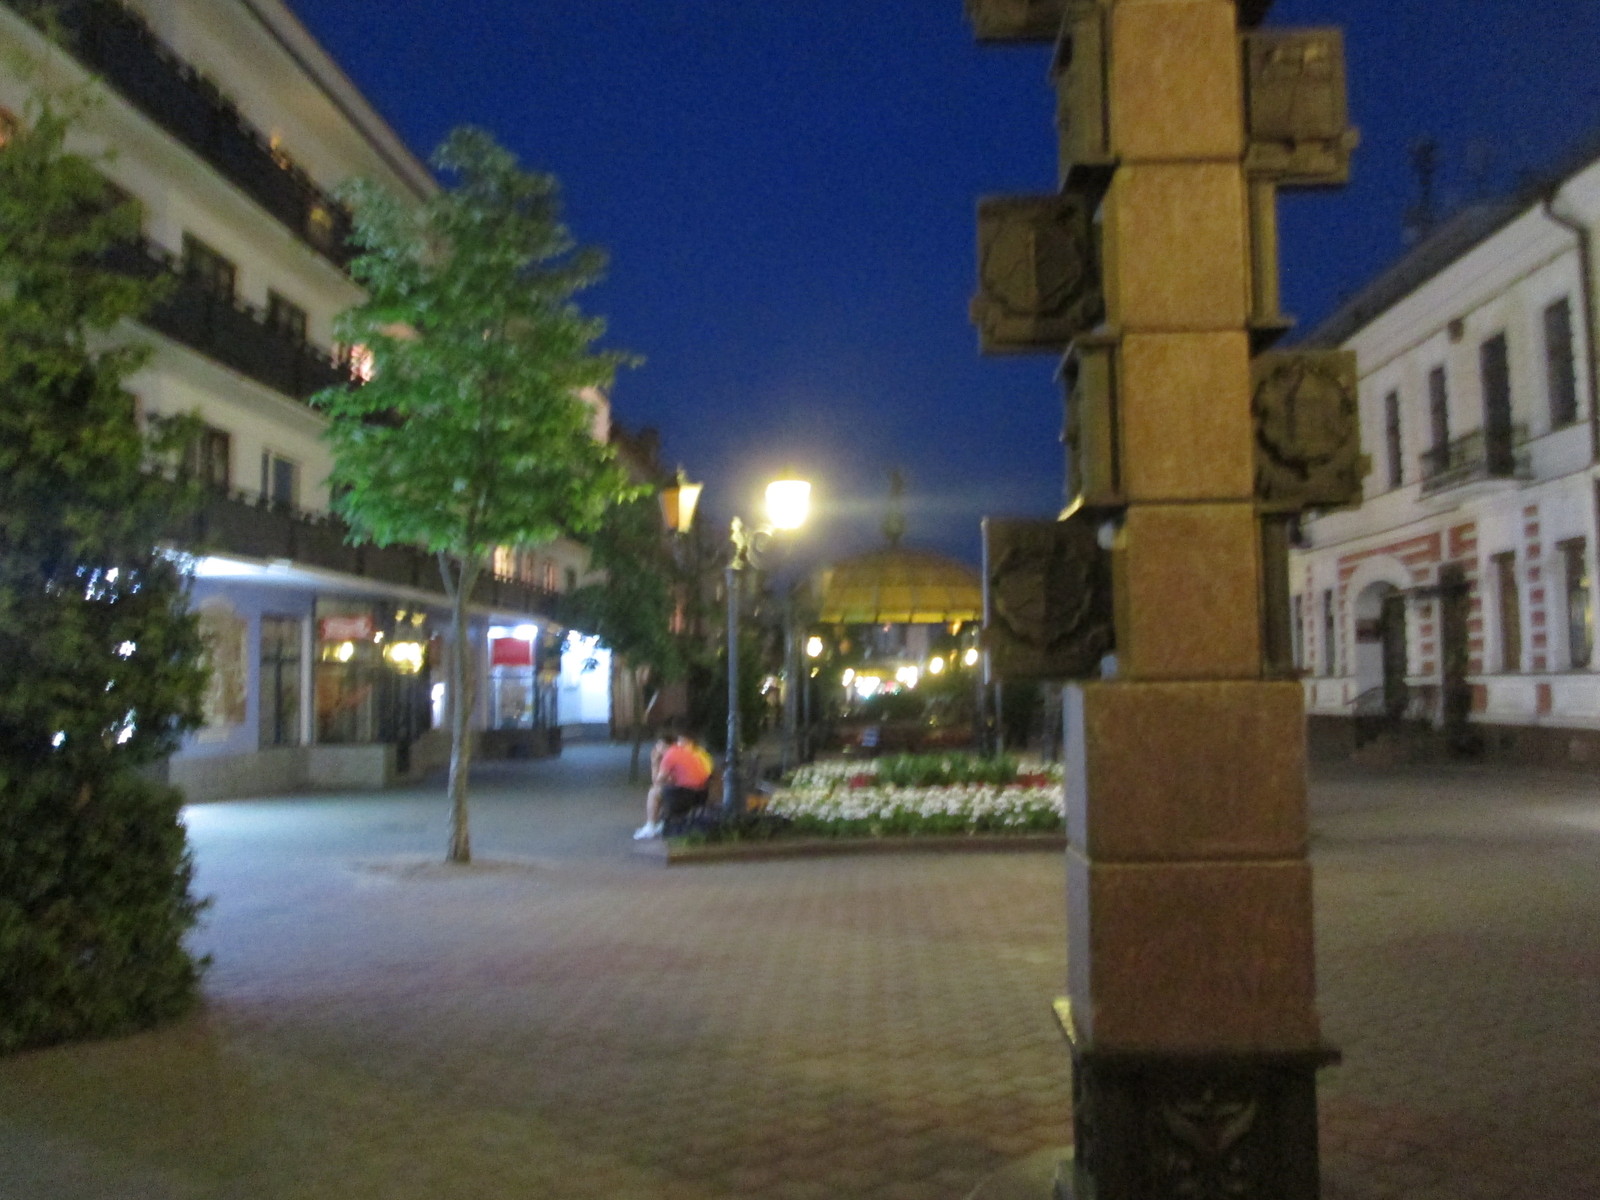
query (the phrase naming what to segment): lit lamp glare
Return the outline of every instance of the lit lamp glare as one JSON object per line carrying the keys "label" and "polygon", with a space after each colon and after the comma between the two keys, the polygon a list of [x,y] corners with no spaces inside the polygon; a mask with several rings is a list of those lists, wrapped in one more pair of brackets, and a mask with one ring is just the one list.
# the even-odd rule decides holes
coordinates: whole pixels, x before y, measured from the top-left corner
{"label": "lit lamp glare", "polygon": [[963,661],[966,666],[972,667],[977,665],[980,656],[977,648],[970,648],[965,651]]}
{"label": "lit lamp glare", "polygon": [[384,651],[385,656],[397,671],[403,674],[416,674],[421,671],[424,661],[424,647],[422,643],[410,641],[400,641],[389,644]]}
{"label": "lit lamp glare", "polygon": [[945,660],[941,657],[935,656],[928,663],[928,670],[929,674],[934,675],[942,674],[945,668]]}
{"label": "lit lamp glare", "polygon": [[822,654],[824,647],[822,639],[819,636],[813,635],[808,638],[806,645],[806,652],[809,658],[817,658]]}
{"label": "lit lamp glare", "polygon": [[768,520],[774,529],[787,531],[799,529],[806,521],[809,510],[810,482],[801,479],[785,478],[772,481],[766,488],[766,500]]}

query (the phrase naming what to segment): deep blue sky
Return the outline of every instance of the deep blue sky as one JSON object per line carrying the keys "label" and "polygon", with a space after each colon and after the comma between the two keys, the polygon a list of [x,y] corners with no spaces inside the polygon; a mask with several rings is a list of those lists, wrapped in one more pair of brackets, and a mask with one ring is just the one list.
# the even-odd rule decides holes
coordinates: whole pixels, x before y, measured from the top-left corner
{"label": "deep blue sky", "polygon": [[[979,194],[1050,190],[1054,183],[1053,98],[1046,85],[1047,50],[978,48],[954,0],[294,0],[294,9],[414,149],[425,156],[456,123],[485,125],[529,165],[561,177],[574,234],[611,251],[611,274],[585,305],[610,319],[609,344],[645,355],[646,365],[621,377],[613,397],[619,420],[662,430],[666,459],[705,481],[711,516],[756,515],[760,482],[788,463],[814,478],[819,508],[804,554],[819,559],[877,543],[890,468],[909,476],[908,539],[977,561],[980,514],[1053,514],[1061,499],[1060,400],[1050,359],[980,360],[965,311],[974,280],[974,205]],[[1278,0],[1273,24],[1346,26],[1354,120],[1363,132],[1353,186],[1339,193],[1287,196],[1282,206],[1285,309],[1312,323],[1401,251],[1401,215],[1416,196],[1406,148],[1426,133],[1443,147],[1442,193],[1459,202],[1485,181],[1503,187],[1521,169],[1541,167],[1600,122],[1600,4],[1573,0]]]}

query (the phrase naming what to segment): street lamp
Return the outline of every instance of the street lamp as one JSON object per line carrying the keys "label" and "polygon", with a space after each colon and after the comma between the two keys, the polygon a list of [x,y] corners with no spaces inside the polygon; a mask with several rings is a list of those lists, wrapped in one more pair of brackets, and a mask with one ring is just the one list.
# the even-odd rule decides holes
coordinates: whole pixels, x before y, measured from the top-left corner
{"label": "street lamp", "polygon": [[[765,490],[766,520],[756,527],[747,526],[739,516],[733,516],[730,528],[731,551],[726,568],[728,689],[727,745],[724,766],[723,807],[727,814],[742,812],[745,804],[740,782],[740,745],[742,738],[738,689],[739,677],[738,639],[741,613],[739,572],[751,567],[774,533],[798,530],[805,522],[809,512],[810,482],[787,475],[770,483]],[[686,533],[702,485],[689,483],[681,470],[674,484],[661,490],[662,510],[669,529]]]}

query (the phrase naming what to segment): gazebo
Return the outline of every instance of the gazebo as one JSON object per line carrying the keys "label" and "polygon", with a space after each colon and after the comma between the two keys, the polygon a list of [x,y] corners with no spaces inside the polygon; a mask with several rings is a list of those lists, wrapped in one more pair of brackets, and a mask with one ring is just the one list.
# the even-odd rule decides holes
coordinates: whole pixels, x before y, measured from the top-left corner
{"label": "gazebo", "polygon": [[888,625],[952,625],[981,620],[983,607],[982,586],[978,572],[955,559],[924,551],[892,547],[848,558],[821,572],[818,623],[837,626]]}

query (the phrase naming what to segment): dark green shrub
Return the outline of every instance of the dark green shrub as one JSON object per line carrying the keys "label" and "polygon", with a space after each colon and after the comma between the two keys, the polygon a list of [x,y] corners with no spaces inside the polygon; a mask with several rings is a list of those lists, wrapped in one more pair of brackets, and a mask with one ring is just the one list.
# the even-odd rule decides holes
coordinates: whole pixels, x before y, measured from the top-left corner
{"label": "dark green shrub", "polygon": [[141,360],[131,349],[90,349],[90,336],[138,312],[152,298],[148,285],[112,274],[99,266],[108,244],[138,228],[131,205],[118,205],[91,163],[61,149],[69,121],[46,105],[37,105],[28,124],[0,148],[0,1051],[132,1030],[178,1013],[195,999],[198,969],[182,942],[196,918],[178,792],[152,781],[143,770],[170,753],[182,731],[197,725],[204,674],[197,624],[185,609],[185,576],[157,541],[181,510],[183,495],[162,473],[176,442],[147,437],[122,382]]}

